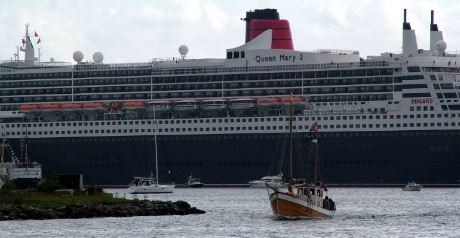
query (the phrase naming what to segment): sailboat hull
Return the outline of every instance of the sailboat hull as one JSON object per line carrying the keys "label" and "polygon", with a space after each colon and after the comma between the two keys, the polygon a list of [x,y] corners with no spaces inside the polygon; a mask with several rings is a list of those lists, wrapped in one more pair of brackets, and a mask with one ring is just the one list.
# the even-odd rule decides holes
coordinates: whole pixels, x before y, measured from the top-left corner
{"label": "sailboat hull", "polygon": [[310,203],[303,199],[299,196],[295,195],[290,195],[286,193],[280,192],[273,192],[270,196],[270,200],[271,206],[273,213],[276,217],[283,218],[295,219],[302,218],[328,218],[334,215],[335,210],[327,210],[315,205]]}
{"label": "sailboat hull", "polygon": [[131,192],[129,193],[134,194],[152,194],[169,193],[173,193],[174,187],[175,186],[169,185],[148,185],[144,186],[134,186],[130,188]]}

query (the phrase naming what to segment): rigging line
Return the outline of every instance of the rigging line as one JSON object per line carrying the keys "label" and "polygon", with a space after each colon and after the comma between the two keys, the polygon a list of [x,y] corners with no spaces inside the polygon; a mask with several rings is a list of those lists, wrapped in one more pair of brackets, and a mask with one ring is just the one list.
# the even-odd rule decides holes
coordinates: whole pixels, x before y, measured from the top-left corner
{"label": "rigging line", "polygon": [[268,172],[268,175],[270,175],[272,171],[272,169],[276,161],[280,161],[277,158],[278,151],[282,145],[282,137],[281,135],[278,139],[277,141],[276,139],[276,144],[275,148],[271,162],[270,168]]}
{"label": "rigging line", "polygon": [[281,153],[280,154],[279,165],[278,163],[279,170],[281,173],[283,166],[285,157],[285,153],[288,139],[288,133],[284,134],[284,141]]}

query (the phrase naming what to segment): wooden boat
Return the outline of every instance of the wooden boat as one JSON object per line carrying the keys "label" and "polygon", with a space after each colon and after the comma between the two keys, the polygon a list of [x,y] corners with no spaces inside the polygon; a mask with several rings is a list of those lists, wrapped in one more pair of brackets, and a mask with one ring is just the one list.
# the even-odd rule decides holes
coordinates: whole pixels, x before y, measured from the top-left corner
{"label": "wooden boat", "polygon": [[292,142],[293,140],[292,131],[293,105],[292,100],[289,107],[290,114],[289,127],[289,148],[288,171],[288,187],[287,191],[283,191],[279,188],[266,183],[272,210],[276,218],[325,218],[332,217],[336,210],[334,201],[327,196],[327,191],[326,187],[318,178],[318,171],[319,169],[316,155],[318,140],[317,125],[315,122],[310,128],[310,134],[309,139],[312,144],[312,153],[314,176],[313,182],[308,183],[294,184],[292,174]]}

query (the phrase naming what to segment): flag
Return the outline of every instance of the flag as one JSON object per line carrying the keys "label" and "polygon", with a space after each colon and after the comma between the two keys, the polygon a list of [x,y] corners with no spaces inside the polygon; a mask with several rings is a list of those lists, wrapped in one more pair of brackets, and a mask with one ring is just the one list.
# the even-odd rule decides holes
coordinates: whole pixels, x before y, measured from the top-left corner
{"label": "flag", "polygon": [[309,132],[316,132],[317,130],[317,128],[318,126],[316,121],[314,124],[313,123],[309,129]]}
{"label": "flag", "polygon": [[25,39],[22,39],[22,44],[25,44]]}
{"label": "flag", "polygon": [[36,37],[38,37],[39,36],[35,30],[34,35]]}
{"label": "flag", "polygon": [[41,38],[40,37],[37,41],[37,45],[38,44],[41,42]]}

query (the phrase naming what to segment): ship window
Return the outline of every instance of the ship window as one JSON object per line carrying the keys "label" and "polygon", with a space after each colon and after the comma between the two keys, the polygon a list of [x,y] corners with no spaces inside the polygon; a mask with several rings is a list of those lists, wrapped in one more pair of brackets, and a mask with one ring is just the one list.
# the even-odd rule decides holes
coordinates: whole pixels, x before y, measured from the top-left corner
{"label": "ship window", "polygon": [[233,55],[231,51],[228,51],[227,53],[227,57],[225,58],[229,59],[232,59],[232,55]]}
{"label": "ship window", "polygon": [[233,58],[235,59],[239,58],[239,53],[240,52],[236,51],[234,52],[233,53]]}
{"label": "ship window", "polygon": [[245,58],[245,51],[241,51],[241,58]]}

